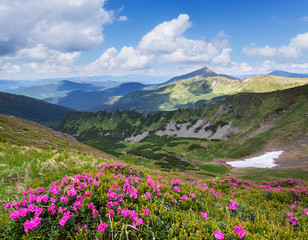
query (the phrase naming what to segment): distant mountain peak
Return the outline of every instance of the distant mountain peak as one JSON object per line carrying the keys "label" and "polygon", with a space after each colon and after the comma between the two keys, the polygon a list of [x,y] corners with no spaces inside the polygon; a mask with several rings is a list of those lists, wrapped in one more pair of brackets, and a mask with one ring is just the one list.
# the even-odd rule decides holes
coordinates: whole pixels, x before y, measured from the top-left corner
{"label": "distant mountain peak", "polygon": [[278,76],[284,77],[295,78],[308,78],[308,74],[296,73],[289,72],[280,70],[277,70],[273,71],[267,74],[267,75]]}
{"label": "distant mountain peak", "polygon": [[184,75],[178,76],[171,79],[164,84],[169,83],[170,83],[185,79],[194,77],[199,76],[206,78],[211,77],[218,76],[220,75],[216,73],[207,67],[203,67],[203,68],[197,70]]}

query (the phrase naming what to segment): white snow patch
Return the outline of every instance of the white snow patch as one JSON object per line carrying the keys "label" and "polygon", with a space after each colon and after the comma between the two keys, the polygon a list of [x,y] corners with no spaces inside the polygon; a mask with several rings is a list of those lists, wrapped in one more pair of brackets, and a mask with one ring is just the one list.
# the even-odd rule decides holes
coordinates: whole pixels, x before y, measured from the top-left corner
{"label": "white snow patch", "polygon": [[242,161],[238,161],[228,162],[225,163],[232,166],[232,167],[241,168],[251,167],[262,168],[271,168],[279,165],[275,163],[274,159],[276,159],[285,151],[273,151],[271,152],[267,152],[260,156],[251,158],[250,159],[246,159]]}

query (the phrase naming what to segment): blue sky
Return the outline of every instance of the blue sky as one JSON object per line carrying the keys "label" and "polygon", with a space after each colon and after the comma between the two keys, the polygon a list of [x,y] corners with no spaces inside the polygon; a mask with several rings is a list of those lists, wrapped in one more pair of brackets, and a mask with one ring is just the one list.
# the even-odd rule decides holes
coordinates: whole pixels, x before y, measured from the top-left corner
{"label": "blue sky", "polygon": [[150,76],[165,80],[172,76],[182,74],[206,66],[217,72],[238,76],[243,75],[267,73],[276,69],[294,72],[308,73],[308,0],[302,0],[164,0],[28,0],[0,0],[0,79],[34,79],[79,76],[112,75],[116,76],[135,75]]}

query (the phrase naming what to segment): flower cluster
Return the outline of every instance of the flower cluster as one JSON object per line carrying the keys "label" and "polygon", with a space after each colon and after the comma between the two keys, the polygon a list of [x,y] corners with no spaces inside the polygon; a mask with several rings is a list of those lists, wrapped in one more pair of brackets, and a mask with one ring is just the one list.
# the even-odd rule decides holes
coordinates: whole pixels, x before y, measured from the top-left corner
{"label": "flower cluster", "polygon": [[[95,173],[82,173],[71,177],[67,176],[53,183],[47,189],[41,188],[33,189],[23,192],[24,199],[16,203],[9,203],[5,205],[10,219],[10,223],[4,233],[8,235],[10,231],[14,231],[16,238],[42,238],[47,232],[52,238],[64,239],[73,237],[78,239],[95,238],[118,239],[121,235],[133,239],[149,239],[154,237],[160,239],[189,238],[191,231],[198,237],[206,239],[243,238],[247,237],[258,238],[265,232],[268,239],[274,238],[279,230],[280,237],[286,239],[305,239],[308,235],[303,228],[308,222],[308,210],[305,204],[308,198],[306,182],[290,179],[277,182],[262,182],[258,184],[233,177],[203,179],[155,171],[154,173],[146,174],[132,167],[116,163],[99,166],[95,169]],[[271,214],[264,213],[267,208],[271,210]],[[280,204],[280,210],[276,210],[276,204]],[[291,232],[290,227],[297,230]],[[265,201],[261,199],[269,199],[272,201]],[[290,224],[285,224],[287,218]],[[272,222],[271,226],[265,222]],[[272,225],[277,227],[271,229]]]}

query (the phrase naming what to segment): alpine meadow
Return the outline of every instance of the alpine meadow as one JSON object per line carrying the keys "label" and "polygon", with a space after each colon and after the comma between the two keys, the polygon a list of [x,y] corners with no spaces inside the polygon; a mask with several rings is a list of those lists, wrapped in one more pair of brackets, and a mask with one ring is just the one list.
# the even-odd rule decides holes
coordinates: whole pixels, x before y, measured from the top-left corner
{"label": "alpine meadow", "polygon": [[0,5],[0,240],[45,239],[55,240],[72,239],[106,239],[219,240],[236,239],[259,240],[308,239],[308,14],[308,2],[304,0],[274,2],[262,0],[256,1],[198,0],[194,1],[86,0],[4,0]]}

